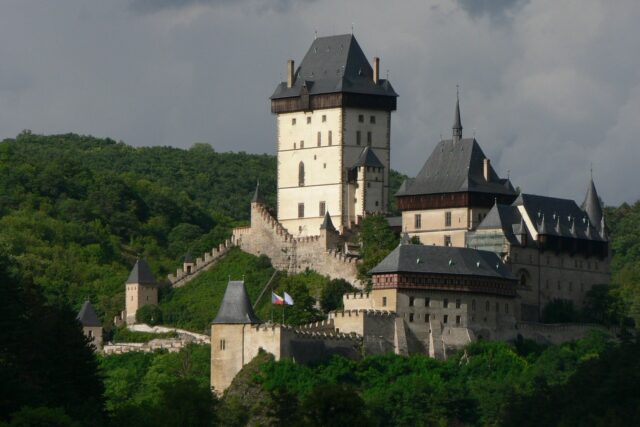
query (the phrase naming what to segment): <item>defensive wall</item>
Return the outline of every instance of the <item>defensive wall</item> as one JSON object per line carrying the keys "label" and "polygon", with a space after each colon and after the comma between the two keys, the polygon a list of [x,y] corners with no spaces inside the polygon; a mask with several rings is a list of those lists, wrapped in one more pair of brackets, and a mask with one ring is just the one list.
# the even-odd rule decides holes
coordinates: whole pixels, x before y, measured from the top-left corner
{"label": "defensive wall", "polygon": [[231,240],[226,240],[224,243],[199,257],[185,270],[185,267],[181,268],[178,268],[175,274],[170,274],[166,277],[173,287],[179,287],[183,286],[203,272],[206,271],[215,265],[219,260],[223,258],[234,245]]}
{"label": "defensive wall", "polygon": [[244,251],[257,256],[264,255],[268,256],[276,269],[293,273],[304,271],[310,269],[327,276],[344,279],[357,286],[361,286],[357,277],[357,267],[358,257],[344,254],[337,249],[341,241],[340,236],[337,232],[330,230],[318,230],[320,235],[300,237],[295,237],[285,229],[261,203],[251,203],[251,227],[234,228],[231,243],[239,247]]}

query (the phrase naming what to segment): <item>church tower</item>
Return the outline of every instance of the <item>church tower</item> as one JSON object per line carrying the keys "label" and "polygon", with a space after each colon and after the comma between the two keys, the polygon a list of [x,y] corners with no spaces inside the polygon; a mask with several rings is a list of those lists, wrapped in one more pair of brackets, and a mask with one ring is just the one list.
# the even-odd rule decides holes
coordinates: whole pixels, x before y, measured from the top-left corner
{"label": "church tower", "polygon": [[277,115],[278,184],[277,219],[294,236],[318,235],[327,211],[332,213],[331,220],[339,231],[343,231],[359,221],[365,214],[386,211],[389,197],[390,141],[390,128],[391,112],[395,110],[397,95],[389,82],[380,78],[378,57],[372,67],[352,34],[316,38],[297,70],[292,59],[287,63],[287,81],[280,83],[271,98],[271,112]]}
{"label": "church tower", "polygon": [[149,304],[158,305],[158,285],[148,264],[143,260],[138,260],[131,271],[126,284],[126,324],[135,324],[137,310],[143,306]]}

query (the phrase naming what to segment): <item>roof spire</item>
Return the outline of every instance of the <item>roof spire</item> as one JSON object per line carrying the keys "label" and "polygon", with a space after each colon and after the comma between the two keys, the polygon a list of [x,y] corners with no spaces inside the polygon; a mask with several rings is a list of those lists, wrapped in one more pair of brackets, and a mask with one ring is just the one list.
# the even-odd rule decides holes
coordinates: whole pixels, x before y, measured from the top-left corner
{"label": "roof spire", "polygon": [[602,206],[593,181],[593,174],[591,168],[591,177],[588,189],[583,203],[581,207],[586,213],[591,223],[596,227],[600,225],[603,215]]}
{"label": "roof spire", "polygon": [[459,103],[459,85],[456,85],[456,105],[454,119],[454,123],[452,129],[453,143],[458,142],[462,137],[462,132],[463,128],[461,123],[461,119]]}
{"label": "roof spire", "polygon": [[259,188],[260,183],[259,182],[259,178],[257,181],[256,187],[253,198],[252,197],[251,203],[263,203],[263,200],[260,193]]}
{"label": "roof spire", "polygon": [[336,231],[335,227],[332,222],[331,217],[328,210],[326,210],[323,222],[320,227],[320,230],[332,231]]}

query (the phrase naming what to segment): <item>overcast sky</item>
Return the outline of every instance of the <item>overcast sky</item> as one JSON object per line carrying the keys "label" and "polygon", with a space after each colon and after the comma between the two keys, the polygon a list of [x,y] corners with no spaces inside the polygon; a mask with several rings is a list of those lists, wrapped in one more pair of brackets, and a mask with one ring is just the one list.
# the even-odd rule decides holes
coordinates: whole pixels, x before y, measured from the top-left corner
{"label": "overcast sky", "polygon": [[451,135],[456,86],[459,82],[464,136],[475,135],[500,175],[509,176],[526,192],[578,199],[581,204],[588,182],[591,162],[599,194],[608,205],[640,199],[640,36],[640,2],[636,0],[444,0],[440,1],[334,0],[95,0],[20,1],[0,0],[0,138],[13,137],[25,128],[44,134],[74,132],[121,140],[132,145],[168,145],[187,148],[196,142],[208,142],[218,151],[275,152],[275,123],[268,100],[278,82],[284,79],[286,59],[301,60],[317,32],[319,36],[352,32],[368,57],[380,56],[383,77],[386,73],[400,97],[392,121],[392,167],[414,177],[441,136]]}

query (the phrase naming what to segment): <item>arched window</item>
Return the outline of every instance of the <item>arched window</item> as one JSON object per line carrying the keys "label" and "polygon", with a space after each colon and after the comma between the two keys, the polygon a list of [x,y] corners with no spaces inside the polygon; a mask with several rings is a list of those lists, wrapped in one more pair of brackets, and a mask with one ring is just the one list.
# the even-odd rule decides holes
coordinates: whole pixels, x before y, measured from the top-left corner
{"label": "arched window", "polygon": [[305,171],[304,164],[305,163],[301,162],[299,164],[299,186],[304,186],[305,184]]}

